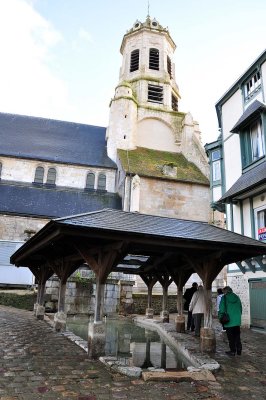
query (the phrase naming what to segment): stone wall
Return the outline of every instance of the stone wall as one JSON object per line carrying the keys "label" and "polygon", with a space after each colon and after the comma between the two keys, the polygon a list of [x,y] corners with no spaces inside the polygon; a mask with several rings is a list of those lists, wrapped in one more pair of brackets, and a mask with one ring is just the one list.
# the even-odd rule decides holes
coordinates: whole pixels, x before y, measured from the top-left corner
{"label": "stone wall", "polygon": [[[76,280],[76,278],[70,278],[67,283],[66,296],[65,298],[66,314],[94,314],[95,304],[95,290],[96,288],[95,281],[87,279],[80,280]],[[122,283],[118,280],[109,278],[105,286],[104,301],[104,314],[111,314],[119,312],[124,313],[130,313],[132,306],[132,287],[135,282],[124,282]],[[45,302],[46,309],[55,312],[57,308],[59,288],[59,278],[54,277],[48,281],[46,285],[46,295]]]}
{"label": "stone wall", "polygon": [[4,215],[0,215],[0,239],[5,240],[14,240],[25,241],[29,239],[32,235],[40,230],[45,224],[49,222],[49,219],[45,219],[28,217],[14,216]]}
{"label": "stone wall", "polygon": [[[147,295],[143,294],[133,294],[133,305],[134,303],[133,312],[135,314],[145,314],[147,306]],[[152,298],[152,308],[154,309],[154,313],[158,315],[162,310],[162,302],[163,296],[161,295],[153,295]],[[172,295],[168,296],[168,309],[170,313],[176,313],[177,311],[177,296],[170,296]]]}

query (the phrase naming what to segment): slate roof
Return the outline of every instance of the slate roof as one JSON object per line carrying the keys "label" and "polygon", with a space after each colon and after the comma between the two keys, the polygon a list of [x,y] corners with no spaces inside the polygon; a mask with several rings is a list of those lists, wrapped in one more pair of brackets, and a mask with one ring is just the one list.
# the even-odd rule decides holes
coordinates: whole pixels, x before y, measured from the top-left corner
{"label": "slate roof", "polygon": [[258,115],[260,115],[260,112],[266,110],[266,105],[261,102],[257,100],[255,100],[245,111],[237,122],[232,129],[231,132],[236,133],[241,129],[245,127],[249,122],[250,120]]}
{"label": "slate roof", "polygon": [[117,210],[104,209],[99,211],[53,220],[57,224],[62,224],[88,228],[92,228],[104,231],[118,232],[145,235],[166,238],[213,242],[218,243],[257,246],[262,246],[266,250],[266,244],[250,238],[209,224],[205,222],[186,220],[136,213],[128,212]]}
{"label": "slate roof", "polygon": [[[160,178],[177,181],[190,182],[209,185],[209,180],[194,163],[188,161],[182,153],[176,153],[139,147],[135,150],[129,151],[118,149],[118,156],[125,171],[129,173],[137,174],[141,176]],[[163,166],[169,166],[176,167],[176,172],[175,176],[163,174]]]}
{"label": "slate roof", "polygon": [[218,203],[230,202],[230,199],[244,193],[244,192],[249,191],[256,187],[256,186],[261,185],[266,183],[266,160],[251,169],[242,174],[241,176],[223,196],[219,199]]}
{"label": "slate roof", "polygon": [[107,128],[95,126],[49,119],[18,115],[2,113],[0,113],[0,156],[7,156],[47,161],[58,163],[65,163],[90,166],[112,168],[116,168],[115,164],[107,155],[105,136]]}
{"label": "slate roof", "polygon": [[42,217],[55,218],[102,209],[107,208],[122,209],[121,199],[116,193],[92,191],[87,192],[79,189],[54,187],[49,188],[44,185],[40,187],[29,184],[16,185],[1,181],[0,184],[0,214],[10,214]]}

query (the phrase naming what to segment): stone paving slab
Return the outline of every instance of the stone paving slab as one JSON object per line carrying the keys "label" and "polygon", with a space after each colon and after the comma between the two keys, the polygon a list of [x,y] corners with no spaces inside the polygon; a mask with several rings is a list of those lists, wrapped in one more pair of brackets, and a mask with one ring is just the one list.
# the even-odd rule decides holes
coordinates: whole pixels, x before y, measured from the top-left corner
{"label": "stone paving slab", "polygon": [[60,399],[69,400],[73,399],[82,400],[109,400],[118,399],[141,400],[177,400],[186,399],[197,400],[202,399],[215,400],[248,399],[265,400],[266,384],[265,366],[266,342],[266,335],[246,330],[242,331],[243,347],[243,356],[230,358],[223,353],[228,348],[221,333],[217,334],[217,351],[215,358],[221,366],[220,370],[215,373],[216,381],[168,382],[145,382],[141,379],[125,377],[117,373],[111,373],[98,361],[89,360],[86,352],[76,344],[63,335],[54,331],[45,321],[37,321],[31,312],[4,306],[0,306],[0,400],[19,400]]}

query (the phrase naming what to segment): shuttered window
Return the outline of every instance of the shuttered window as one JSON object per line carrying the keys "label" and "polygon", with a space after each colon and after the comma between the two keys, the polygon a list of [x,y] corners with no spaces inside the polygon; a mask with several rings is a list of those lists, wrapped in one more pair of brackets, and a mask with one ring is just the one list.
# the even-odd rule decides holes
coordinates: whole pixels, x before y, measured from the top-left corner
{"label": "shuttered window", "polygon": [[149,52],[149,69],[158,70],[159,70],[159,50],[154,48],[151,48]]}
{"label": "shuttered window", "polygon": [[94,189],[95,177],[96,176],[92,173],[88,173],[87,175],[86,182],[86,189],[90,189],[90,190]]}
{"label": "shuttered window", "polygon": [[139,69],[139,51],[138,49],[133,51],[132,50],[131,55],[130,68],[130,72],[131,72],[135,71]]}
{"label": "shuttered window", "polygon": [[42,184],[43,183],[44,173],[44,168],[39,166],[40,167],[37,167],[35,172],[34,183],[38,183]]}
{"label": "shuttered window", "polygon": [[56,177],[56,172],[55,168],[49,168],[47,175],[47,179],[46,183],[50,185],[55,185]]}
{"label": "shuttered window", "polygon": [[105,174],[99,174],[98,181],[98,190],[106,190],[106,178]]}
{"label": "shuttered window", "polygon": [[178,111],[178,98],[174,95],[172,93],[172,108],[174,111]]}
{"label": "shuttered window", "polygon": [[149,84],[148,87],[148,100],[149,102],[160,103],[162,104],[163,102],[163,87],[161,86]]}
{"label": "shuttered window", "polygon": [[170,77],[171,79],[172,77],[172,65],[171,60],[169,56],[167,56],[167,70]]}

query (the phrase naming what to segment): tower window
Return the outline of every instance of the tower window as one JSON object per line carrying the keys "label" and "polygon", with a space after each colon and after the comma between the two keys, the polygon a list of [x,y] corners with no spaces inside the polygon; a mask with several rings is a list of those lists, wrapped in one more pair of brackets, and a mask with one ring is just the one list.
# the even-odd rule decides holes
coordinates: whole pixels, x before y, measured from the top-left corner
{"label": "tower window", "polygon": [[55,185],[56,177],[56,172],[55,168],[49,168],[48,170],[46,183],[49,185]]}
{"label": "tower window", "polygon": [[148,101],[151,102],[159,103],[163,103],[163,88],[162,86],[158,86],[150,84],[148,86]]}
{"label": "tower window", "polygon": [[174,95],[172,93],[172,108],[174,111],[178,111],[178,98]]}
{"label": "tower window", "polygon": [[44,173],[44,168],[40,166],[36,168],[35,172],[34,183],[38,183],[41,184],[43,183]]}
{"label": "tower window", "polygon": [[105,174],[100,174],[98,178],[98,190],[106,190],[106,178]]}
{"label": "tower window", "polygon": [[131,54],[130,71],[131,72],[135,71],[139,69],[139,49],[132,51]]}
{"label": "tower window", "polygon": [[171,60],[169,56],[167,56],[167,70],[170,77],[171,79],[172,77],[172,64]]}
{"label": "tower window", "polygon": [[94,189],[95,177],[96,176],[92,173],[88,173],[87,175],[86,182],[86,189],[90,189],[90,190]]}
{"label": "tower window", "polygon": [[149,52],[149,69],[158,70],[159,70],[159,50],[154,48],[151,48]]}

